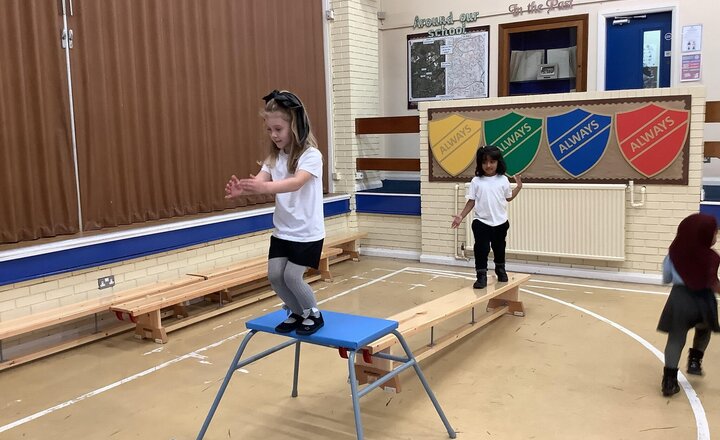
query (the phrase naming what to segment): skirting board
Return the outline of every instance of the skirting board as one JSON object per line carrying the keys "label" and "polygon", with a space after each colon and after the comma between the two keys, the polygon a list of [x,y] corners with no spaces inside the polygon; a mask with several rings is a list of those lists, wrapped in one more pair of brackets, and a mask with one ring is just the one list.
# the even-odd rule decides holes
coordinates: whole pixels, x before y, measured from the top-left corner
{"label": "skirting board", "polygon": [[[564,276],[578,278],[643,284],[662,285],[661,274],[645,274],[641,273],[584,269],[547,265],[538,265],[519,263],[506,263],[507,271],[543,275]],[[424,255],[419,252],[406,250],[375,248],[362,247],[359,251],[363,255],[414,260],[424,263],[468,267],[474,267],[474,260],[459,260],[452,257],[433,255]],[[493,269],[492,261],[488,268]]]}

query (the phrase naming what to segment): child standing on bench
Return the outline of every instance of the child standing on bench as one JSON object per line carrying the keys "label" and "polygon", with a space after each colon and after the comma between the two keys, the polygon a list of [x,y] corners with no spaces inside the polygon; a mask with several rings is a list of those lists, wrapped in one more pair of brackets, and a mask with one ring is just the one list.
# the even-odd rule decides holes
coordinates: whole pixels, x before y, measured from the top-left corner
{"label": "child standing on bench", "polygon": [[475,266],[477,277],[473,287],[479,289],[485,288],[487,284],[488,255],[491,247],[494,255],[495,271],[499,282],[507,282],[508,278],[505,268],[505,258],[506,238],[509,227],[507,212],[507,203],[515,198],[522,188],[522,182],[520,174],[513,176],[517,186],[511,190],[509,181],[505,174],[507,168],[501,152],[496,146],[485,146],[477,149],[475,177],[471,181],[466,197],[468,201],[460,214],[453,215],[452,228],[458,228],[464,217],[472,210],[473,212],[472,229],[475,243],[474,248]]}
{"label": "child standing on bench", "polygon": [[689,216],[682,220],[678,227],[676,236],[663,263],[663,283],[673,283],[672,288],[659,321],[658,330],[669,333],[665,351],[665,365],[660,389],[665,397],[679,393],[680,389],[677,379],[678,366],[687,335],[691,328],[695,329],[692,347],[689,349],[687,373],[695,375],[702,375],[702,358],[711,338],[711,331],[720,332],[715,292],[720,292],[720,284],[718,280],[718,268],[720,264],[720,257],[712,248],[717,238],[717,222],[713,216],[697,213]]}
{"label": "child standing on bench", "polygon": [[312,133],[307,112],[299,98],[291,92],[275,90],[263,98],[265,105],[262,114],[270,141],[270,151],[257,175],[247,179],[238,179],[234,174],[225,187],[226,199],[246,194],[275,194],[274,231],[270,240],[268,275],[272,288],[283,301],[288,317],[275,328],[278,333],[288,333],[294,330],[300,335],[310,335],[322,327],[324,322],[312,289],[305,281],[303,277],[307,267],[318,268],[325,238],[322,179],[323,171],[322,155],[317,146],[317,141]]}

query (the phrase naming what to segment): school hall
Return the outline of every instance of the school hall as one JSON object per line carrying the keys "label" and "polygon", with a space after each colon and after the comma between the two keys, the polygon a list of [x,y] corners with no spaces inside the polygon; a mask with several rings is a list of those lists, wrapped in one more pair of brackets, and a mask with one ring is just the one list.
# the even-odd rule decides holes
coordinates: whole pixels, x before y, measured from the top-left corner
{"label": "school hall", "polygon": [[[667,397],[661,393],[666,335],[656,328],[672,286],[662,283],[663,263],[681,220],[698,211],[720,218],[720,54],[719,7],[714,0],[514,1],[501,2],[374,0],[183,1],[3,0],[0,115],[2,171],[0,225],[0,439],[195,439],[201,430],[238,348],[249,337],[243,358],[289,346],[236,369],[202,438],[433,439],[712,439],[720,429],[720,334],[713,334],[703,358],[704,376],[686,374],[689,337],[679,364],[680,393]],[[301,98],[323,157],[322,176],[325,239],[319,266],[304,275],[327,319],[324,329],[304,339],[257,329],[266,315],[280,312],[282,303],[268,282],[268,253],[276,204],[267,193],[224,199],[223,188],[230,177],[257,175],[270,143],[261,112],[264,96],[274,89],[291,91]],[[512,189],[521,174],[523,188],[507,206],[506,282],[500,282],[490,252],[486,287],[477,290],[471,213],[454,229],[452,217],[462,211],[476,168],[476,151],[485,144],[501,149]],[[403,350],[385,331],[367,336],[357,348],[339,343],[369,332],[342,314],[371,318],[368,322],[396,322],[428,384],[427,391],[412,365],[393,377]]]}

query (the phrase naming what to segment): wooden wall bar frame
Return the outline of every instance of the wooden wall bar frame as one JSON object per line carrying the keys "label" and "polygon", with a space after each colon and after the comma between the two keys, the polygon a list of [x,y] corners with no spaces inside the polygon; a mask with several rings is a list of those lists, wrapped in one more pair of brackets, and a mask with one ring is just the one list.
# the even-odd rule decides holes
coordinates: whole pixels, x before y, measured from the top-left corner
{"label": "wooden wall bar frame", "polygon": [[720,142],[715,141],[715,142],[711,141],[709,142],[705,142],[704,145],[704,157],[713,157],[720,158]]}
{"label": "wooden wall bar frame", "polygon": [[420,133],[420,127],[419,116],[397,116],[393,117],[382,117],[360,118],[355,118],[355,135],[374,134],[389,134],[412,133]]}
{"label": "wooden wall bar frame", "polygon": [[705,123],[720,123],[720,101],[706,101],[706,106]]}
{"label": "wooden wall bar frame", "polygon": [[398,171],[407,171],[411,172],[416,171],[420,171],[420,159],[408,158],[356,158],[356,166],[357,170]]}

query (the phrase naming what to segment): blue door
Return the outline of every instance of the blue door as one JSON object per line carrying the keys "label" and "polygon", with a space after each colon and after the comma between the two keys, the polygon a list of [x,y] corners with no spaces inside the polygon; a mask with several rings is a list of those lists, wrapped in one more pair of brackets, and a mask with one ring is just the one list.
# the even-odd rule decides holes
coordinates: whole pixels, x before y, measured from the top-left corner
{"label": "blue door", "polygon": [[672,13],[668,12],[613,17],[606,19],[606,39],[607,43],[606,58],[606,71],[605,85],[606,90],[617,90],[664,87],[670,87],[672,28]]}

